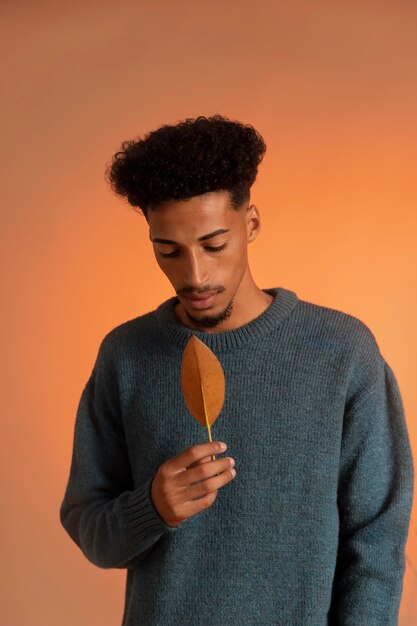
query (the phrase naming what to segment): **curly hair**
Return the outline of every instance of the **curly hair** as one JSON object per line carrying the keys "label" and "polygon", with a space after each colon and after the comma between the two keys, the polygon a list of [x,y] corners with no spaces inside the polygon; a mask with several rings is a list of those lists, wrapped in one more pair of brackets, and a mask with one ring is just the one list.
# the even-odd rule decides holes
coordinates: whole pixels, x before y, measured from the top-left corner
{"label": "curly hair", "polygon": [[230,200],[233,208],[237,209],[250,198],[250,189],[256,178],[259,164],[263,158],[266,148],[263,138],[251,125],[231,120],[219,114],[208,117],[187,118],[175,125],[164,125],[148,133],[142,139],[122,141],[121,149],[113,156],[111,164],[106,168],[105,177],[115,193],[126,198],[131,207],[139,207],[147,220],[148,210],[154,210],[165,201],[182,200],[211,191],[224,190],[230,192]]}

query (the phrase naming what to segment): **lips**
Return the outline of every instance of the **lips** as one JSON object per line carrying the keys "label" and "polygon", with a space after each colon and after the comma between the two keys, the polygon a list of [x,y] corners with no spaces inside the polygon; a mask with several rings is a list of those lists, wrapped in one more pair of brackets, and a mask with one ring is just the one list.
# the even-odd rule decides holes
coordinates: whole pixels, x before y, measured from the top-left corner
{"label": "lips", "polygon": [[216,294],[218,292],[207,292],[203,295],[199,296],[191,296],[185,295],[185,297],[191,300],[196,301],[205,300],[210,297]]}
{"label": "lips", "polygon": [[203,295],[195,296],[184,296],[188,301],[193,308],[198,309],[206,308],[210,307],[213,303],[217,295],[217,292],[207,292]]}

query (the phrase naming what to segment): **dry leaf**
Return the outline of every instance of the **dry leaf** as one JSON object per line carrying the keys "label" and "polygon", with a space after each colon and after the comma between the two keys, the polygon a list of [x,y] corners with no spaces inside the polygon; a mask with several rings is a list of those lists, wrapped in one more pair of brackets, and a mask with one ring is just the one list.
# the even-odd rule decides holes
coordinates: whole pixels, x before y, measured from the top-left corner
{"label": "dry leaf", "polygon": [[[211,426],[217,418],[220,413],[224,403],[225,389],[225,381],[223,369],[217,358],[207,345],[192,334],[187,343],[183,353],[181,369],[181,387],[185,402],[190,412],[208,431],[209,441],[212,441],[211,432]],[[214,461],[215,455],[211,455]]]}

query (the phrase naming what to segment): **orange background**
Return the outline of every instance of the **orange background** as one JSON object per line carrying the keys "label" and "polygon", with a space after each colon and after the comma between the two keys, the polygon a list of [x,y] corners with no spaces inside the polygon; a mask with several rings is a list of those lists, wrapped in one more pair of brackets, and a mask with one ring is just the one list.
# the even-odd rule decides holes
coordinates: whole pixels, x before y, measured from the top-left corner
{"label": "orange background", "polygon": [[[369,326],[400,384],[413,450],[416,446],[415,354],[416,350],[416,243],[417,72],[416,2],[410,1],[360,1],[250,2],[120,1],[29,2],[11,1],[1,3],[2,79],[3,90],[1,122],[2,184],[1,254],[3,258],[2,369],[4,418],[0,441],[3,469],[1,474],[2,610],[7,626],[113,626],[121,622],[126,570],[102,570],[87,561],[59,524],[59,509],[68,476],[76,408],[103,336],[116,325],[151,310],[174,293],[155,263],[145,220],[112,194],[104,180],[104,168],[122,141],[188,117],[218,113],[255,125],[268,145],[251,198],[260,209],[264,229],[248,250],[254,277],[259,287],[281,286],[295,291],[300,298],[356,315]],[[411,625],[417,618],[417,529],[414,512],[410,528],[400,625]]]}

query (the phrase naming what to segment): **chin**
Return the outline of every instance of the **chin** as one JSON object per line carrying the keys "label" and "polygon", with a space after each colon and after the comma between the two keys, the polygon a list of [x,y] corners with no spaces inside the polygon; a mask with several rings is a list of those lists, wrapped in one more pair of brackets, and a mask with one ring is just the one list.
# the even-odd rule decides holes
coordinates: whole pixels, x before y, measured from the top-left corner
{"label": "chin", "polygon": [[233,301],[231,301],[226,308],[222,308],[220,312],[217,313],[207,314],[208,309],[203,309],[200,311],[200,315],[196,316],[196,311],[189,312],[186,308],[186,314],[189,320],[197,326],[203,328],[214,328],[225,321],[229,319],[232,313],[233,305]]}

